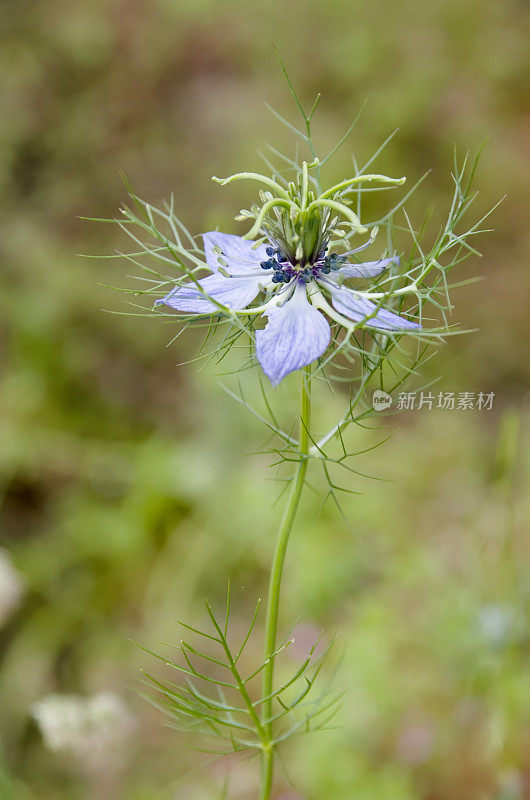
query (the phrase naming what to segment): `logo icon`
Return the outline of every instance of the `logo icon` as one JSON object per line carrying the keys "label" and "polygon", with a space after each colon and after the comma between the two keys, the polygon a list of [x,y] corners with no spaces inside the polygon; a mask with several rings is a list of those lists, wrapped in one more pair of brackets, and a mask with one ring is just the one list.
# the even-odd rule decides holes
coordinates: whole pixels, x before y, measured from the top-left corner
{"label": "logo icon", "polygon": [[372,405],[374,410],[378,412],[383,411],[387,409],[391,406],[392,402],[392,397],[387,393],[381,390],[374,390],[372,397]]}

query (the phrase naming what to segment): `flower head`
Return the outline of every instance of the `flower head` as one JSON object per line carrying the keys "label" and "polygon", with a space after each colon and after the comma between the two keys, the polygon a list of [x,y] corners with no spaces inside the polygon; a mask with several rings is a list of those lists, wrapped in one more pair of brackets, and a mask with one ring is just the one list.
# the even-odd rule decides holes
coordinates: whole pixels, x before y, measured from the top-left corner
{"label": "flower head", "polygon": [[[325,352],[330,342],[330,326],[324,315],[347,328],[364,326],[379,331],[401,331],[419,329],[419,325],[380,306],[370,298],[370,292],[360,292],[345,285],[344,281],[349,278],[368,278],[377,276],[399,258],[391,257],[360,263],[352,263],[349,258],[355,251],[340,255],[333,253],[327,255],[325,246],[316,254],[313,261],[299,263],[291,261],[276,243],[254,246],[252,242],[235,235],[209,231],[203,235],[206,260],[212,274],[204,279],[179,286],[157,302],[178,311],[201,315],[219,313],[220,306],[235,311],[249,310],[267,316],[268,322],[264,329],[256,331],[256,355],[264,371],[274,385],[278,384],[287,374],[311,363]],[[261,292],[267,299],[263,305],[250,309],[250,305]]]}
{"label": "flower head", "polygon": [[[256,331],[256,355],[266,375],[275,386],[289,373],[308,365],[323,355],[330,343],[331,333],[329,319],[349,330],[360,327],[384,332],[415,331],[422,326],[382,307],[379,301],[385,293],[356,290],[344,284],[347,279],[378,277],[391,263],[400,263],[397,255],[361,263],[350,260],[352,256],[372,244],[376,229],[366,243],[356,248],[338,252],[336,248],[345,241],[345,226],[357,233],[367,232],[351,209],[344,194],[355,184],[363,180],[401,183],[403,179],[393,179],[378,175],[367,175],[348,180],[317,196],[309,188],[308,165],[304,162],[299,185],[291,184],[286,191],[274,181],[253,173],[244,173],[225,179],[223,183],[242,177],[261,181],[270,190],[261,192],[262,206],[243,213],[238,219],[255,218],[254,224],[245,237],[217,232],[203,234],[205,260],[212,275],[180,285],[155,303],[189,314],[206,315],[225,311],[261,314],[269,320],[264,329]],[[265,294],[264,302],[256,307],[251,305],[260,294]]]}

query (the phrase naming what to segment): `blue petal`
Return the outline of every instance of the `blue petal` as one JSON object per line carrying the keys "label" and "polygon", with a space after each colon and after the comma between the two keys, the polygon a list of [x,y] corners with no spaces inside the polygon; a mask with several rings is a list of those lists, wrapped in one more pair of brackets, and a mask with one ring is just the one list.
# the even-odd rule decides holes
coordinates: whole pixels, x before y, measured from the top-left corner
{"label": "blue petal", "polygon": [[354,264],[346,264],[339,268],[338,272],[347,278],[365,278],[376,277],[388,267],[391,263],[395,263],[399,264],[399,256],[384,258],[377,261],[373,261]]}
{"label": "blue petal", "polygon": [[332,304],[336,310],[356,322],[361,322],[368,327],[384,330],[394,331],[401,330],[416,330],[421,329],[421,325],[411,321],[383,308],[378,308],[376,304],[347,287],[330,286],[328,283],[331,293]]}
{"label": "blue petal", "polygon": [[[263,275],[249,278],[229,278],[217,273],[198,281],[203,290],[221,304],[235,310],[243,309],[251,303],[260,291],[260,285],[263,280]],[[178,311],[200,314],[211,314],[220,311],[219,307],[201,294],[195,283],[188,283],[173,290],[165,298],[155,301],[155,307],[164,304]]]}
{"label": "blue petal", "polygon": [[266,313],[269,319],[267,326],[262,330],[256,331],[256,351],[257,357],[265,373],[273,385],[278,385],[286,375],[307,365],[322,355],[330,342],[330,328],[324,316],[308,302],[306,286],[302,284],[296,286],[292,297],[281,306],[274,306]]}
{"label": "blue petal", "polygon": [[[260,245],[254,248],[255,243],[238,236],[214,231],[203,233],[204,249],[207,263],[212,272],[217,272],[220,266],[219,259],[221,258],[226,265],[225,269],[232,274],[245,274],[256,272],[263,274],[259,262],[269,259],[266,253],[266,245]],[[214,246],[222,250],[222,255],[214,250]]]}

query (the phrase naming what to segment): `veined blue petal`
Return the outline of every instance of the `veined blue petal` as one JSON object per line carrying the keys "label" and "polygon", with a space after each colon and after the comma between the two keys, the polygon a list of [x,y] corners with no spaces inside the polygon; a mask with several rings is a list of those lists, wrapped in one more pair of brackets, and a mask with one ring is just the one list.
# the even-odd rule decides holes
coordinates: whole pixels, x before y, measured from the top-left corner
{"label": "veined blue petal", "polygon": [[341,287],[328,283],[326,287],[330,290],[332,303],[335,309],[340,313],[356,322],[362,322],[367,326],[375,329],[392,331],[405,330],[419,330],[422,326],[383,308],[379,308],[375,303],[360,295],[355,291],[343,286]]}
{"label": "veined blue petal", "polygon": [[[217,272],[220,266],[219,257],[227,266],[223,268],[231,274],[246,274],[254,272],[263,274],[259,262],[269,259],[266,253],[266,244],[253,247],[255,243],[238,236],[215,231],[211,231],[203,234],[204,247],[207,264],[213,272]],[[214,250],[214,246],[222,250],[222,255]]]}
{"label": "veined blue petal", "polygon": [[[240,310],[248,306],[260,291],[260,286],[263,282],[263,274],[254,277],[228,278],[216,273],[198,281],[202,289],[219,303],[231,309]],[[220,311],[217,305],[202,295],[195,283],[190,282],[174,289],[165,298],[155,301],[155,307],[164,304],[176,310],[196,314],[211,314]]]}
{"label": "veined blue petal", "polygon": [[375,261],[366,262],[355,264],[346,264],[339,268],[336,272],[347,278],[365,278],[376,277],[388,267],[392,263],[399,264],[399,256],[385,258]]}
{"label": "veined blue petal", "polygon": [[265,373],[273,385],[278,385],[286,375],[309,364],[323,354],[330,342],[330,327],[323,315],[309,303],[305,284],[297,284],[291,298],[282,305],[272,307],[266,313],[269,320],[265,329],[256,331],[256,355]]}

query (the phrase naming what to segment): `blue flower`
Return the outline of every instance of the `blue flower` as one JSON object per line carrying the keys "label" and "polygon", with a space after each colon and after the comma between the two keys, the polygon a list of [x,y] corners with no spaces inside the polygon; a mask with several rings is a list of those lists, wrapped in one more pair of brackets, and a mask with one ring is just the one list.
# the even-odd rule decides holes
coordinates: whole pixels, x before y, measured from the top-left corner
{"label": "blue flower", "polygon": [[[273,385],[278,385],[286,375],[307,365],[323,355],[329,345],[331,333],[327,317],[349,329],[362,326],[383,332],[416,331],[422,326],[381,307],[371,299],[385,297],[384,293],[359,292],[344,285],[345,278],[376,278],[390,263],[399,261],[396,256],[363,263],[348,263],[348,256],[371,244],[371,240],[361,247],[342,255],[334,253],[327,255],[325,244],[310,262],[301,265],[288,256],[279,243],[271,240],[269,245],[254,243],[238,236],[219,232],[208,232],[203,235],[206,261],[212,275],[180,286],[155,303],[189,314],[206,315],[222,313],[222,306],[235,312],[260,313],[269,318],[266,327],[256,331],[256,355],[261,366]],[[261,292],[266,294],[264,305],[248,308]]]}

